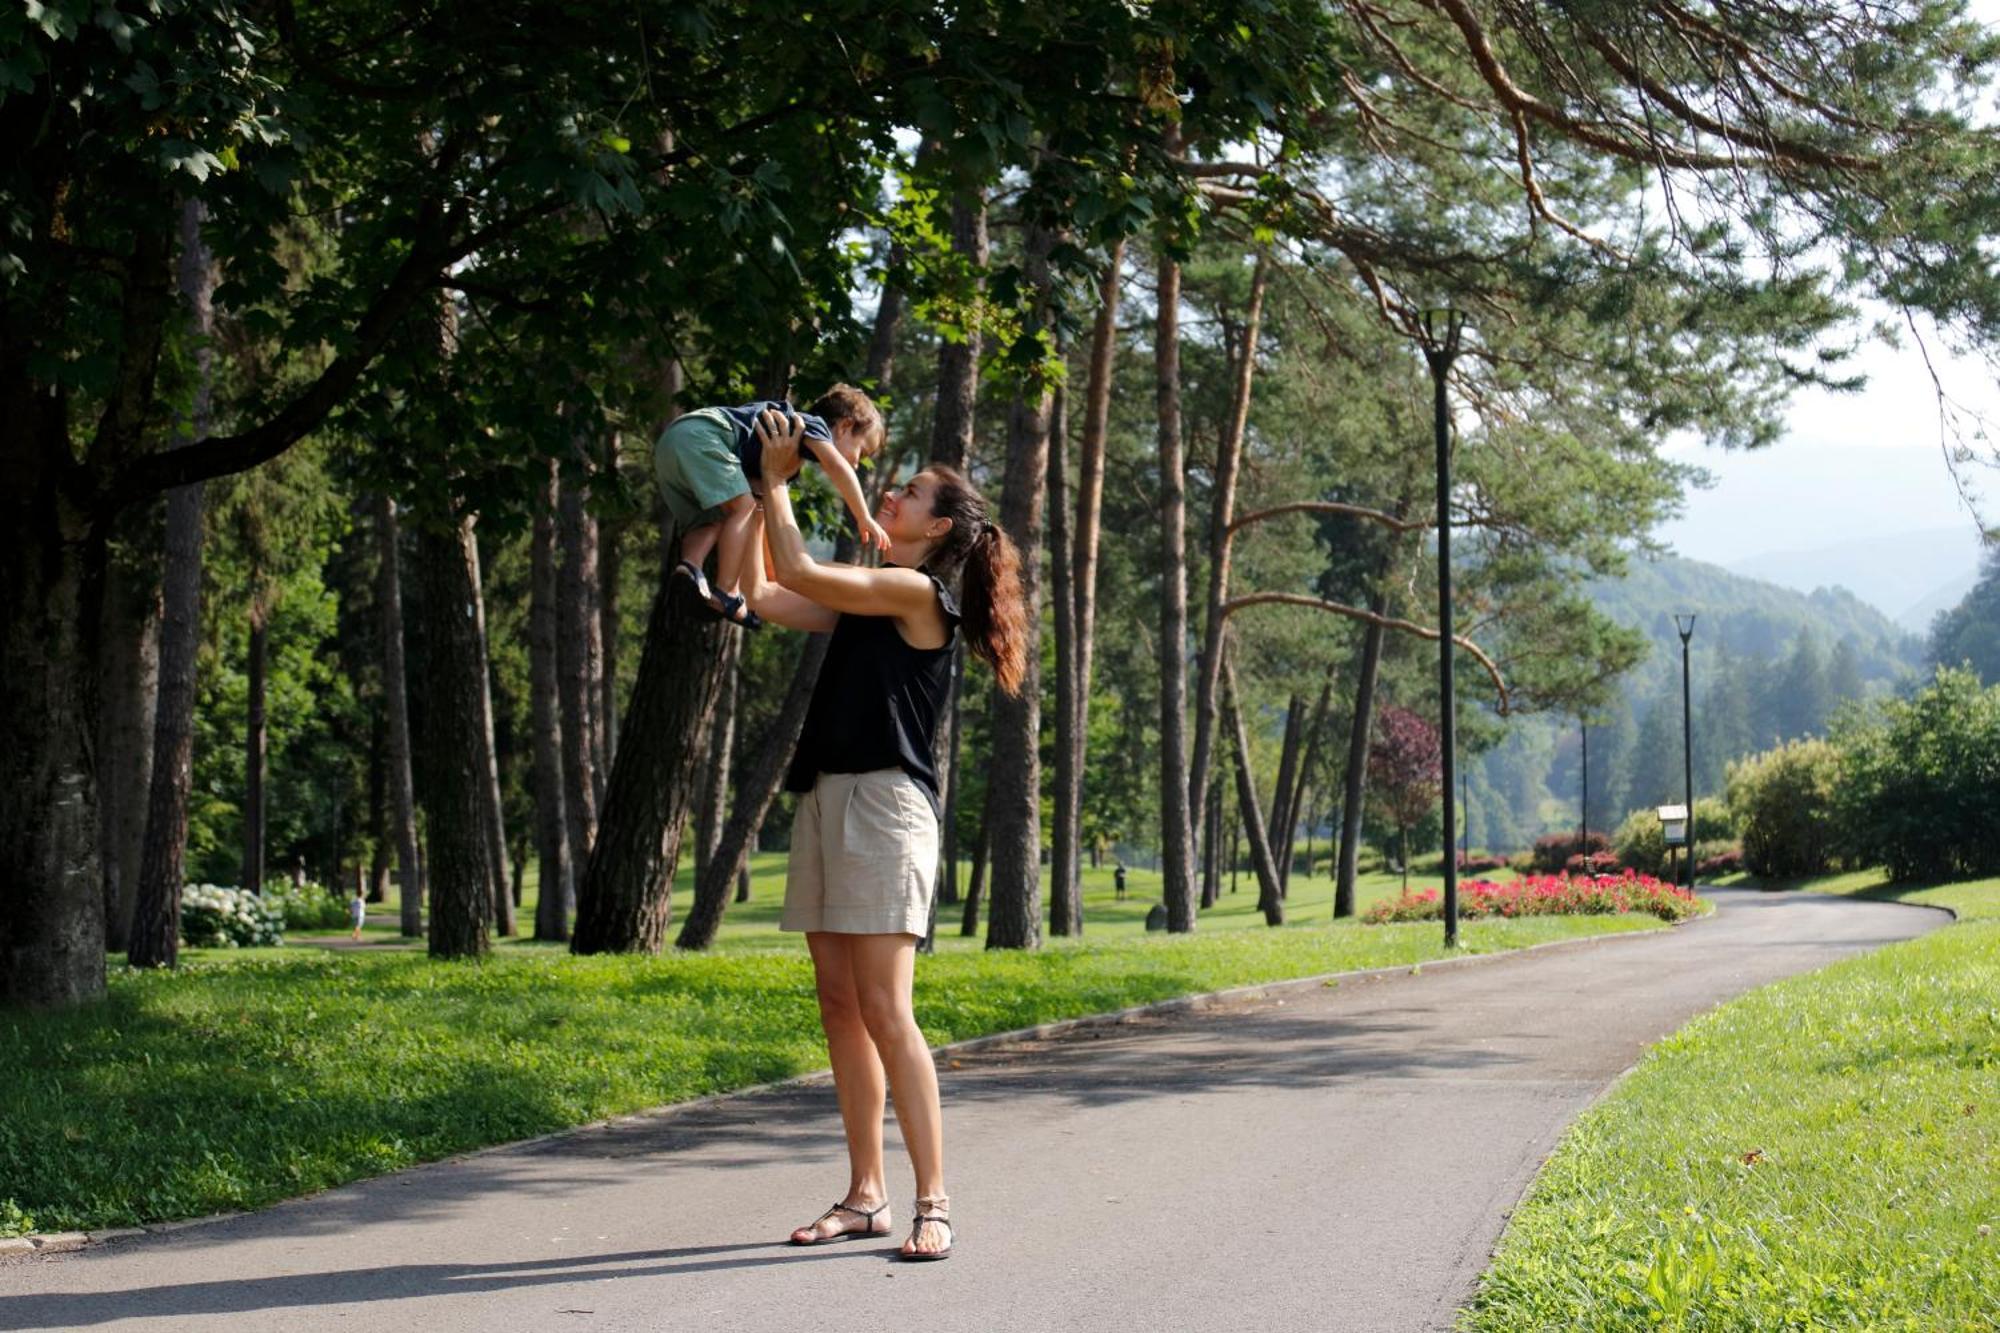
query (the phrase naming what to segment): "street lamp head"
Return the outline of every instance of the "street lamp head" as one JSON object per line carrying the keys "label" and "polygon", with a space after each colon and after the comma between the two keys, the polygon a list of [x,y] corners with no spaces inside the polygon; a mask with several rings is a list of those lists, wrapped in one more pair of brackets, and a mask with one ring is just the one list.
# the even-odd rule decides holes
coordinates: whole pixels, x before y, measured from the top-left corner
{"label": "street lamp head", "polygon": [[1453,306],[1445,305],[1424,308],[1418,313],[1423,346],[1427,356],[1434,357],[1442,356],[1447,362],[1458,354],[1466,321],[1465,312]]}
{"label": "street lamp head", "polygon": [[1685,645],[1691,637],[1696,618],[1694,613],[1677,613],[1674,617],[1679,636]]}

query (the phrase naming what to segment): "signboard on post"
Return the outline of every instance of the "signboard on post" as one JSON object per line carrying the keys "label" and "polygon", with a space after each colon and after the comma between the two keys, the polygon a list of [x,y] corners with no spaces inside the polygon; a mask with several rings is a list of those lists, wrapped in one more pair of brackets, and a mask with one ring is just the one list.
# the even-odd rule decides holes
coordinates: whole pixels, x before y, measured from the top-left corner
{"label": "signboard on post", "polygon": [[1657,814],[1663,825],[1664,843],[1670,847],[1685,846],[1687,841],[1688,817],[1688,806],[1678,804],[1657,806]]}

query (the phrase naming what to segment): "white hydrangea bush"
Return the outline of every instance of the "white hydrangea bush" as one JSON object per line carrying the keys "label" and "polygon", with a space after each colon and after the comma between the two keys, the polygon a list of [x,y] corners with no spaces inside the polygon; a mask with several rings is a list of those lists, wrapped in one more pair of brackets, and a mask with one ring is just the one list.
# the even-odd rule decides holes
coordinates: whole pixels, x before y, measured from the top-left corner
{"label": "white hydrangea bush", "polygon": [[207,884],[185,886],[181,900],[181,943],[187,947],[217,947],[224,948],[282,945],[285,920],[282,907],[246,890]]}

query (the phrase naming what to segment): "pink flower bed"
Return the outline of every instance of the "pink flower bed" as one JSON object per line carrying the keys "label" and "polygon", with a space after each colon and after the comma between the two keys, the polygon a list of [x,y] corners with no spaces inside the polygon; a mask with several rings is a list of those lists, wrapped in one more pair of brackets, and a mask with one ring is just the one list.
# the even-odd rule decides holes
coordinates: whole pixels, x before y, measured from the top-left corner
{"label": "pink flower bed", "polygon": [[[1508,883],[1472,881],[1459,885],[1459,916],[1463,919],[1541,915],[1576,915],[1644,912],[1668,921],[1684,920],[1700,911],[1697,899],[1688,891],[1649,875],[1626,870],[1619,874],[1587,875],[1562,874],[1527,876]],[[1434,888],[1375,902],[1362,916],[1370,924],[1435,920],[1442,918],[1442,893]]]}

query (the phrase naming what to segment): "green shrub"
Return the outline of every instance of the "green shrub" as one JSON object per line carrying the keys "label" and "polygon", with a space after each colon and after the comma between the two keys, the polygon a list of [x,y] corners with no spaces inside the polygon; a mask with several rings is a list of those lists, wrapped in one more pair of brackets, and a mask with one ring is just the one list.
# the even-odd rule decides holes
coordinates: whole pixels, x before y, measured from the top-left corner
{"label": "green shrub", "polygon": [[281,911],[284,928],[293,932],[347,929],[351,924],[348,901],[325,886],[309,880],[300,885],[286,879],[267,884],[263,895],[265,903]]}
{"label": "green shrub", "polygon": [[1842,759],[1840,750],[1829,741],[1805,738],[1732,763],[1728,769],[1728,804],[1739,825],[1746,868],[1759,876],[1786,877],[1819,874],[1829,867],[1838,849],[1840,824],[1836,804],[1842,781]]}
{"label": "green shrub", "polygon": [[1611,839],[1620,864],[1642,874],[1661,875],[1668,861],[1663,827],[1654,809],[1646,808],[1630,812]]}
{"label": "green shrub", "polygon": [[1887,703],[1878,719],[1857,719],[1844,728],[1838,740],[1845,760],[1845,779],[1838,804],[1845,835],[1854,858],[1883,863],[1898,881],[1968,877],[2000,872],[2000,735],[2000,683],[1984,689],[1971,671],[1940,668],[1932,682],[1907,700]]}
{"label": "green shrub", "polygon": [[1694,810],[1694,834],[1699,843],[1717,842],[1733,844],[1739,841],[1741,836],[1739,820],[1723,797],[1701,797],[1696,800]]}

